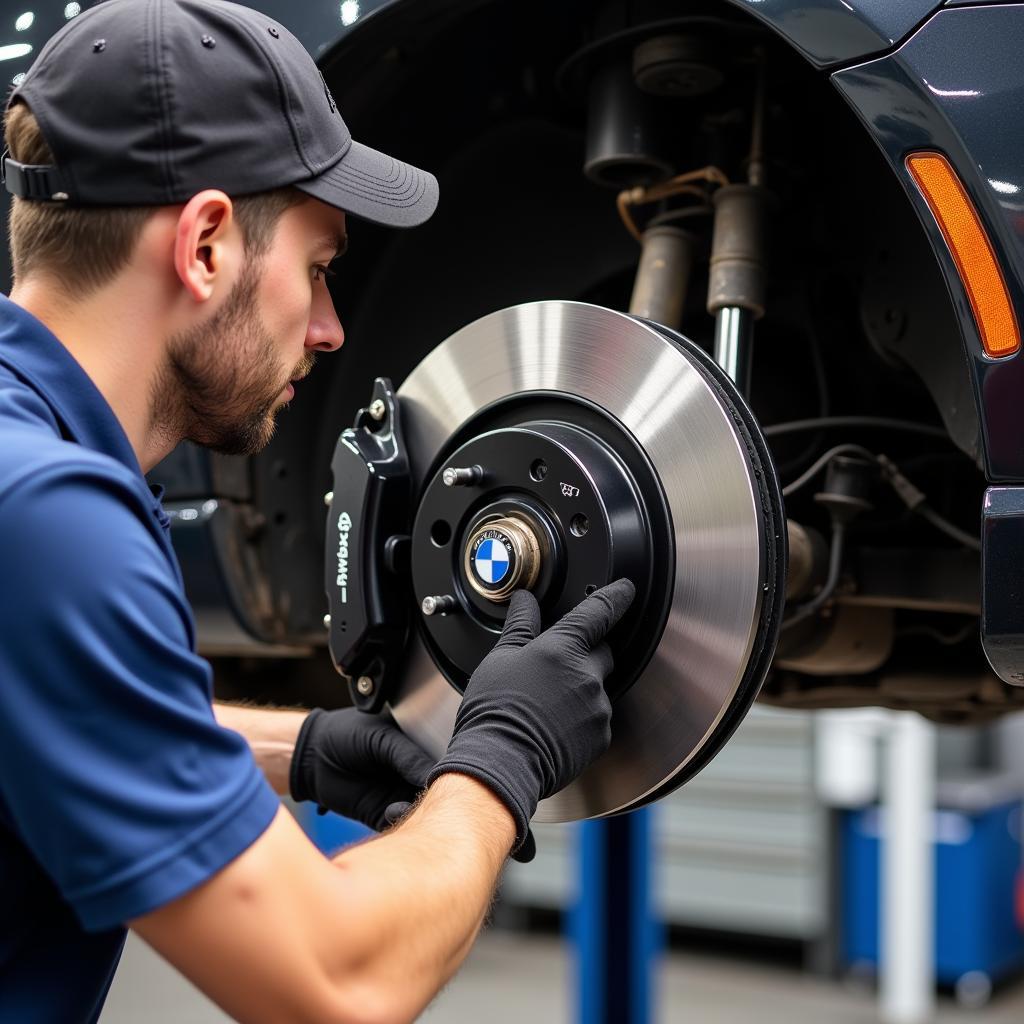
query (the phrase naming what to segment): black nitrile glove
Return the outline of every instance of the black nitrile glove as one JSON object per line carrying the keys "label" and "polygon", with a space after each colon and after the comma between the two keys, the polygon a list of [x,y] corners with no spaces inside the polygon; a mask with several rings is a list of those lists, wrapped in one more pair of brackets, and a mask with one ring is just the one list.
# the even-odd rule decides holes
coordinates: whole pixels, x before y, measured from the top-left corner
{"label": "black nitrile glove", "polygon": [[369,715],[352,707],[334,711],[312,710],[300,729],[293,754],[290,773],[290,792],[294,800],[314,800],[320,807],[357,820],[378,831],[389,825],[386,810],[395,802],[412,802],[424,787],[434,760],[402,732],[388,715]]}
{"label": "black nitrile glove", "polygon": [[467,774],[489,787],[507,806],[516,821],[516,852],[527,842],[529,822],[540,800],[564,788],[609,746],[611,707],[603,686],[614,662],[604,637],[629,607],[634,595],[633,583],[623,578],[595,592],[542,634],[540,608],[532,594],[521,589],[512,596],[502,636],[471,677],[457,715],[454,732],[445,755],[429,774],[430,783],[446,771]]}

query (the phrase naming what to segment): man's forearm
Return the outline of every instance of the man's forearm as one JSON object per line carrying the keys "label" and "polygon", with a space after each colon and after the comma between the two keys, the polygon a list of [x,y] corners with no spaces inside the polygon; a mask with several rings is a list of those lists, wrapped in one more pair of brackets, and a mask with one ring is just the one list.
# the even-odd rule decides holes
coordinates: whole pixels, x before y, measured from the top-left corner
{"label": "man's forearm", "polygon": [[[377,838],[347,849],[332,861],[343,874],[345,932],[331,946],[352,955],[351,940],[360,935],[374,938],[355,955],[357,989],[400,992],[412,1019],[457,970],[483,924],[499,874],[516,836],[512,815],[489,789],[468,776],[452,773],[439,778],[400,825]],[[213,705],[219,724],[243,734],[273,788],[282,795],[289,792],[289,770],[296,739],[307,711],[261,709],[227,704]],[[348,975],[353,965],[338,963],[328,972]],[[339,916],[331,911],[329,928],[338,924]]]}
{"label": "man's forearm", "polygon": [[438,779],[404,822],[383,835],[350,848],[330,862],[315,850],[283,807],[263,835],[250,848],[200,886],[131,923],[132,927],[234,1018],[247,1021],[317,1020],[321,1021],[411,1023],[458,968],[485,918],[499,873],[516,834],[512,816],[490,791],[471,778],[453,774]]}
{"label": "man's forearm", "polygon": [[218,723],[224,727],[239,732],[247,741],[253,752],[257,764],[263,772],[274,791],[281,795],[289,795],[289,775],[292,755],[299,730],[308,713],[303,710],[272,710],[227,704],[215,703],[214,710]]}
{"label": "man's forearm", "polygon": [[374,949],[363,963],[363,983],[376,990],[403,992],[410,1021],[458,969],[485,920],[496,884],[516,834],[512,815],[486,787],[465,775],[449,774],[437,779],[402,825],[375,839],[347,849],[333,861],[347,876],[346,918],[351,935],[361,934],[360,919],[374,939]]}

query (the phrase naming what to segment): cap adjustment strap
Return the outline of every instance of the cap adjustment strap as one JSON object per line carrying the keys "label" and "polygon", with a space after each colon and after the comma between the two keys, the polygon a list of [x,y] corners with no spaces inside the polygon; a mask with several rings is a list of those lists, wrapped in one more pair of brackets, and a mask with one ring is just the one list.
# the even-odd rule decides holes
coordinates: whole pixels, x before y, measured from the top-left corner
{"label": "cap adjustment strap", "polygon": [[60,202],[69,200],[69,190],[58,168],[52,165],[28,165],[20,163],[9,156],[5,149],[2,160],[2,180],[8,191],[16,196],[35,201],[53,201]]}

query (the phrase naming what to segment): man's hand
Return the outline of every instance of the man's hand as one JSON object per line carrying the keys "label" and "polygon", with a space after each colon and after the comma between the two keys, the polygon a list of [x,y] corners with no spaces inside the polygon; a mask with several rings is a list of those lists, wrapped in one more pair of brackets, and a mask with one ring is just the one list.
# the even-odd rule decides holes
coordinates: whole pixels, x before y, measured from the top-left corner
{"label": "man's hand", "polygon": [[611,706],[602,685],[613,667],[613,655],[603,639],[628,608],[635,594],[631,581],[624,578],[595,592],[542,634],[540,611],[534,596],[524,589],[513,594],[501,638],[473,674],[457,714],[454,733],[445,756],[430,773],[430,782],[447,772],[465,773],[488,786],[506,805],[516,821],[516,850],[526,842],[529,822],[539,801],[565,787],[609,746]]}
{"label": "man's hand", "polygon": [[307,716],[296,740],[290,775],[290,793],[295,800],[313,800],[323,808],[360,821],[379,832],[389,824],[387,809],[397,802],[412,802],[425,786],[434,760],[399,730],[389,716],[367,714],[352,708],[334,711],[314,710]]}

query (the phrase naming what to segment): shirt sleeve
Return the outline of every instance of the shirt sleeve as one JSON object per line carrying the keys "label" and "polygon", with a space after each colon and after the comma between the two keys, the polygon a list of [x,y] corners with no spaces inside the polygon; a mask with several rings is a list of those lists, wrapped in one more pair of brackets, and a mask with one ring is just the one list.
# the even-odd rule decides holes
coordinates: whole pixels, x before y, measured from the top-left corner
{"label": "shirt sleeve", "polygon": [[89,931],[105,929],[165,904],[203,882],[245,850],[265,830],[280,806],[241,736],[217,725],[211,708],[211,668],[191,650],[191,616],[173,564],[161,546],[152,512],[135,486],[105,467],[78,464],[34,472],[0,498],[0,794],[17,832]]}

